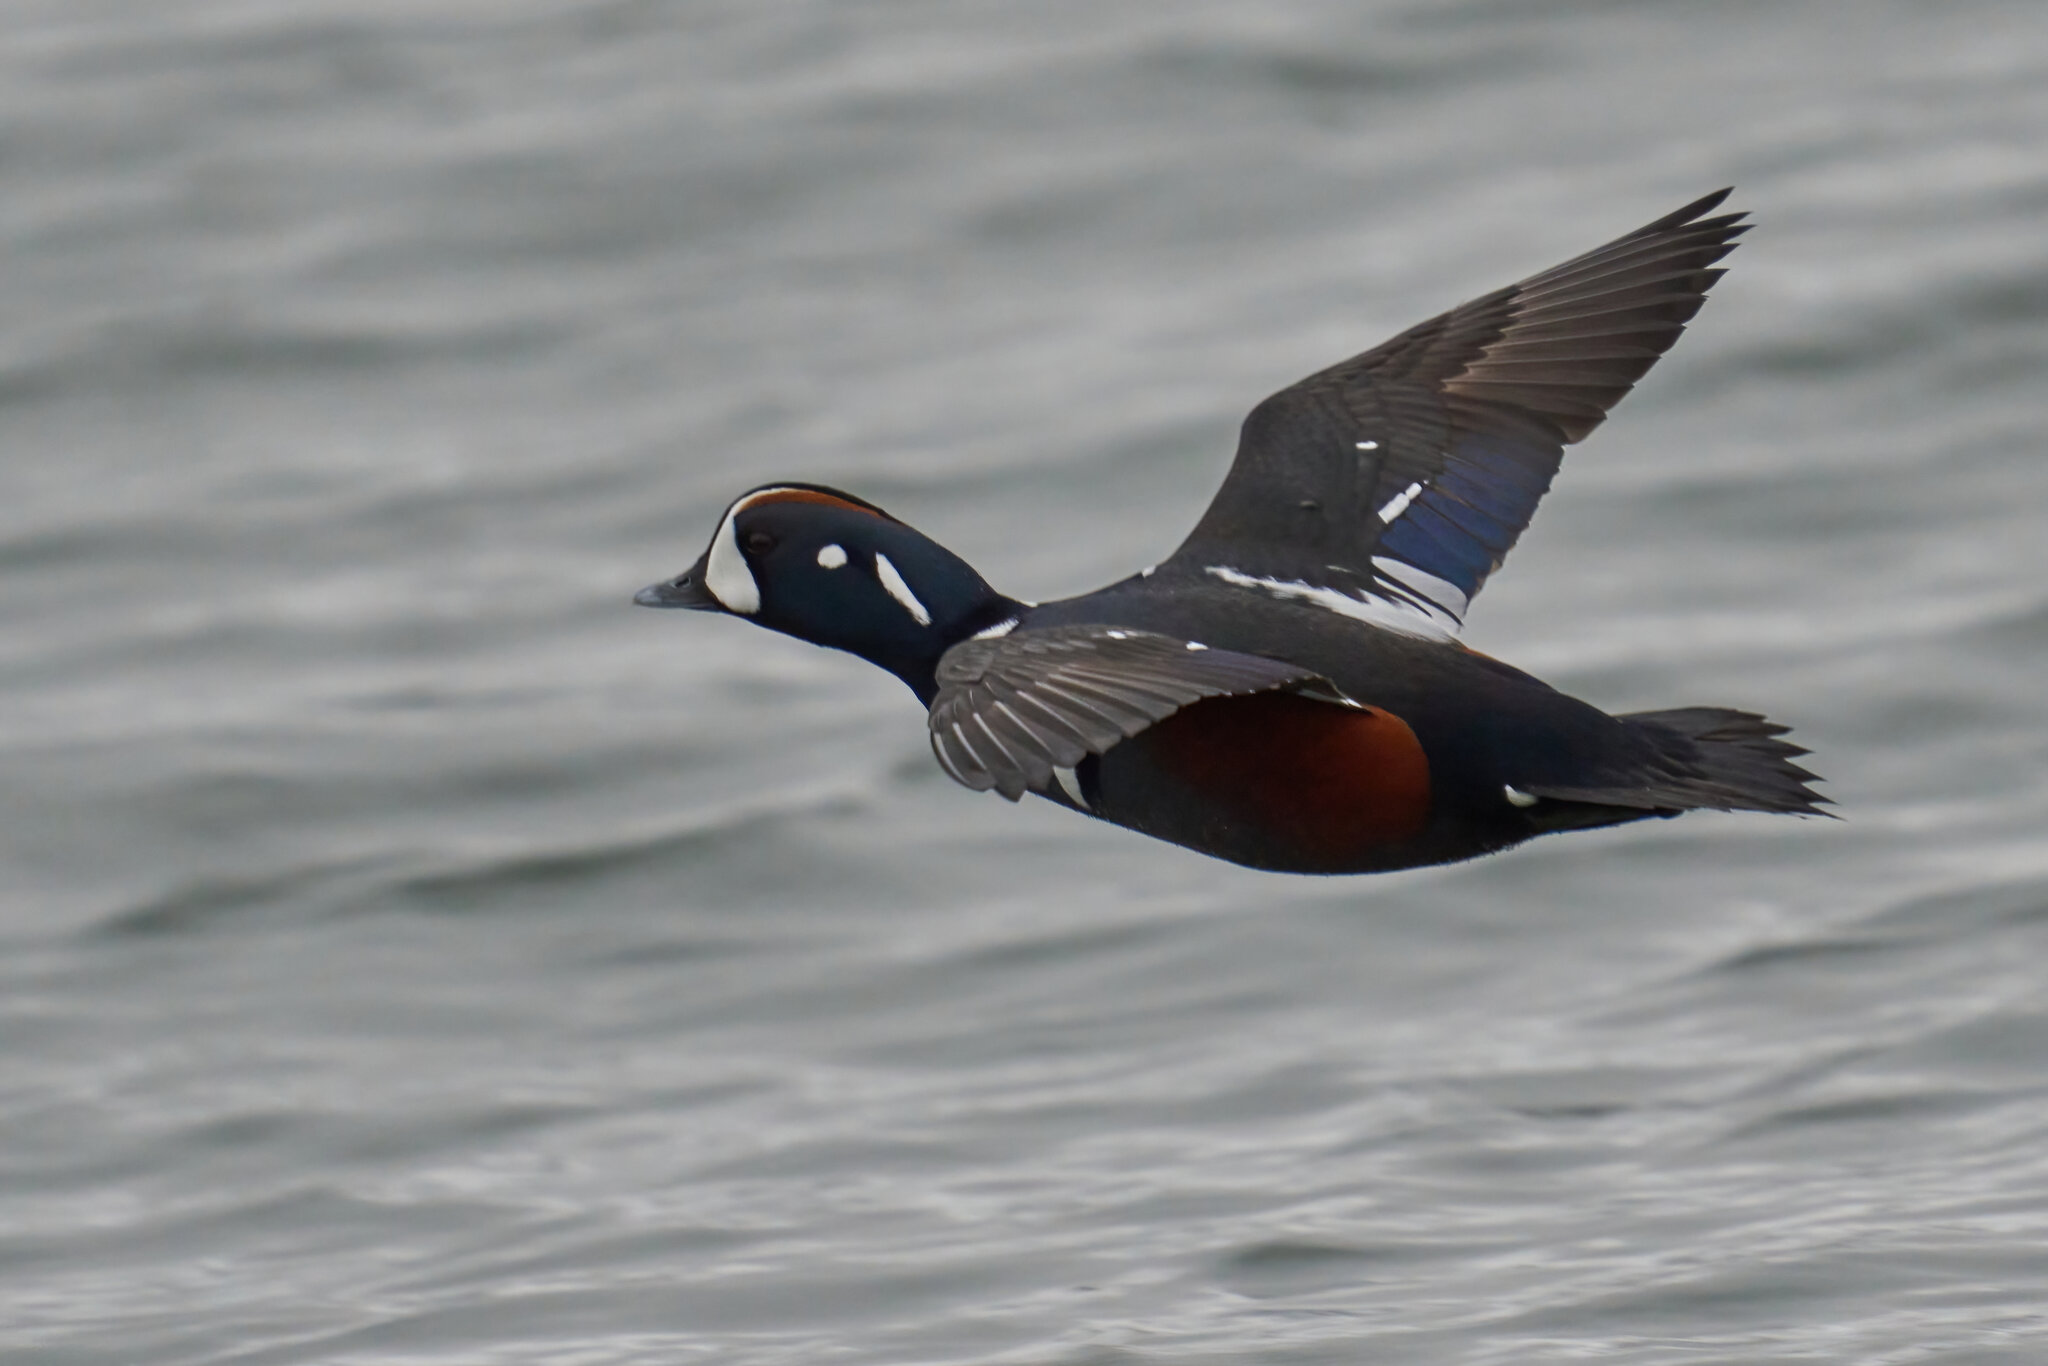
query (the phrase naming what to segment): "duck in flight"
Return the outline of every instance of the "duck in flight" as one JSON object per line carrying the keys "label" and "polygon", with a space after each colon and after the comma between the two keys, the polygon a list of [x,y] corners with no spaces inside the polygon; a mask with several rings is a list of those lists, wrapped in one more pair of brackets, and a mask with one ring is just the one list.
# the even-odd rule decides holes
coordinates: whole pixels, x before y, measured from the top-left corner
{"label": "duck in flight", "polygon": [[1724,189],[1574,259],[1466,303],[1267,397],[1245,419],[1234,464],[1188,539],[1165,561],[1092,593],[1035,605],[999,593],[961,558],[857,495],[803,482],[759,486],[731,503],[694,566],[637,594],[640,605],[719,612],[867,659],[903,679],[926,708],[938,764],[962,786],[1016,800],[1028,793],[1145,834],[1257,869],[1322,874],[1382,871],[1470,859],[1547,833],[1609,826],[1699,809],[1826,814],[1785,728],[1748,711],[1698,706],[1612,716],[1458,642],[1467,607],[1526,526],[1569,445],[1584,439],[1682,333],[1745,227],[1743,213],[1718,213]]}

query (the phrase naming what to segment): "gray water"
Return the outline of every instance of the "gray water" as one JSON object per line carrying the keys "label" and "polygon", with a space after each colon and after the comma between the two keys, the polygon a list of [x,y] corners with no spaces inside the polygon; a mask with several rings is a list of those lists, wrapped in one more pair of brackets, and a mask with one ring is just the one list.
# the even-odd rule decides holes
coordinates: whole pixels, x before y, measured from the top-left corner
{"label": "gray water", "polygon": [[[1558,0],[1311,0],[1161,5],[471,0],[18,0],[0,12],[0,747],[0,1359],[14,1364],[527,1363],[2030,1363],[2048,1360],[2048,383],[2048,9],[2030,0],[1689,5]],[[1532,531],[1474,610],[1468,639],[1612,710],[1710,702],[1767,709],[1813,748],[1846,823],[1720,815],[1548,841],[1473,865],[1343,881],[1263,876],[945,780],[901,685],[863,664],[726,621],[637,611],[630,592],[694,558],[729,496],[774,477],[843,484],[940,537],[1019,597],[1081,592],[1158,558],[1206,503],[1250,403],[1300,374],[1730,182],[1761,225],[1676,353],[1568,463]]]}

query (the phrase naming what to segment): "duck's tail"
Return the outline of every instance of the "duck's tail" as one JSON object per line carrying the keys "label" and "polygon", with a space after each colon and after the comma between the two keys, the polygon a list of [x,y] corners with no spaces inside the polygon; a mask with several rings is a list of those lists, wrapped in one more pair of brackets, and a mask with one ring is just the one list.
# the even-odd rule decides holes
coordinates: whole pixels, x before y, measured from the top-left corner
{"label": "duck's tail", "polygon": [[1757,714],[1725,708],[1691,707],[1619,716],[1644,746],[1625,783],[1586,787],[1534,786],[1534,795],[1569,802],[1634,809],[1645,814],[1671,814],[1694,809],[1737,810],[1831,816],[1824,808],[1830,801],[1809,787],[1818,777],[1794,761],[1809,751],[1781,738],[1789,729]]}

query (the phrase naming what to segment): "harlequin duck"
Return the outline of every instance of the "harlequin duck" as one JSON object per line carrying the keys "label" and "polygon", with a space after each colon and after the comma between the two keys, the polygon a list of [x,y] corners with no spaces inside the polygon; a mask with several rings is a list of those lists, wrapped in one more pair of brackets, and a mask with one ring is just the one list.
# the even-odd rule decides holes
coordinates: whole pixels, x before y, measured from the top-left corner
{"label": "harlequin duck", "polygon": [[903,679],[926,707],[937,762],[960,784],[1016,800],[1028,791],[1118,825],[1257,869],[1326,874],[1389,870],[1468,859],[1543,835],[1706,809],[1825,814],[1784,728],[1748,711],[1699,707],[1611,716],[1457,641],[1466,608],[1524,529],[1569,445],[1584,439],[1683,331],[1745,226],[1741,212],[1710,216],[1730,192],[1724,189],[1577,258],[1460,306],[1264,399],[1245,420],[1234,464],[1195,530],[1167,560],[1093,593],[1038,605],[1002,595],[959,557],[860,497],[823,486],[780,482],[748,491],[727,508],[708,549],[688,571],[638,593],[640,605],[718,611],[865,658]]}

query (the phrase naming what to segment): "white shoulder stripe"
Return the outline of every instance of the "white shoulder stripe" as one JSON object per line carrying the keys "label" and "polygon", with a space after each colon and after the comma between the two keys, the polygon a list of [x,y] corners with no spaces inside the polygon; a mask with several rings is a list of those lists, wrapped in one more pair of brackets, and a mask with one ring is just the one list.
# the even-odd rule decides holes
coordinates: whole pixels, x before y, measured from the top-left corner
{"label": "white shoulder stripe", "polygon": [[1207,566],[1205,572],[1234,586],[1262,590],[1278,597],[1300,600],[1344,616],[1399,633],[1440,641],[1453,640],[1461,626],[1458,617],[1449,611],[1435,609],[1427,601],[1397,601],[1376,596],[1358,596],[1333,588],[1298,581],[1278,580],[1250,575],[1226,566]]}

